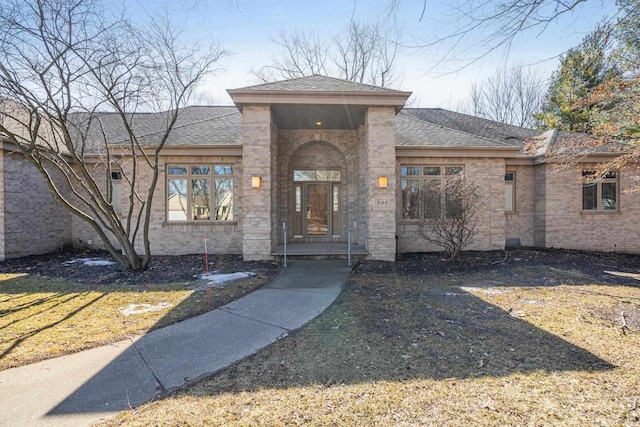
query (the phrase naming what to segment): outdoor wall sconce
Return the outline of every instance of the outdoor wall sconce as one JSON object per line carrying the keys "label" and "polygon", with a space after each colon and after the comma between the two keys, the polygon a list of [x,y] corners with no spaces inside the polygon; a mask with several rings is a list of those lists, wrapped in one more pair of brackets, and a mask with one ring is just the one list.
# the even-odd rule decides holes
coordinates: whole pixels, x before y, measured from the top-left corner
{"label": "outdoor wall sconce", "polygon": [[261,177],[259,176],[252,176],[252,188],[260,188],[261,186]]}
{"label": "outdoor wall sconce", "polygon": [[387,188],[388,184],[387,176],[379,176],[378,179],[378,184],[379,188]]}

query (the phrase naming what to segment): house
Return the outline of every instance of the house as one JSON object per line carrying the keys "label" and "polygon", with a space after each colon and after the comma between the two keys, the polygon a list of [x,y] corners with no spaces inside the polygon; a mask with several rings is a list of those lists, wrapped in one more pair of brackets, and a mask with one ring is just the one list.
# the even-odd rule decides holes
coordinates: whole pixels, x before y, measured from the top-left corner
{"label": "house", "polygon": [[[288,227],[287,242],[346,242],[349,236],[365,249],[370,259],[395,260],[396,253],[438,250],[418,234],[418,222],[428,208],[440,216],[444,206],[426,207],[416,202],[428,189],[439,186],[448,175],[459,175],[478,184],[483,194],[478,233],[468,250],[502,250],[508,240],[527,246],[609,251],[640,252],[640,193],[624,191],[636,186],[639,172],[633,168],[609,171],[601,180],[589,180],[596,165],[612,157],[607,151],[583,158],[579,167],[559,168],[556,158],[547,155],[575,135],[559,131],[542,132],[516,127],[437,108],[405,108],[410,93],[321,76],[312,76],[229,90],[234,106],[196,106],[184,108],[174,129],[162,151],[159,182],[156,188],[150,226],[151,249],[153,254],[185,254],[202,252],[202,238],[206,235],[215,243],[209,246],[209,252],[241,254],[245,260],[270,259],[284,240],[283,227]],[[37,171],[4,142],[0,162],[0,259],[54,251],[65,245],[99,248],[101,244],[94,231],[56,204]],[[142,114],[135,120],[145,131],[140,140],[152,145],[157,134],[155,114]],[[124,203],[118,172],[114,172],[114,205]],[[528,140],[539,148],[532,154],[523,149]],[[147,177],[141,176],[139,185],[144,188]]]}

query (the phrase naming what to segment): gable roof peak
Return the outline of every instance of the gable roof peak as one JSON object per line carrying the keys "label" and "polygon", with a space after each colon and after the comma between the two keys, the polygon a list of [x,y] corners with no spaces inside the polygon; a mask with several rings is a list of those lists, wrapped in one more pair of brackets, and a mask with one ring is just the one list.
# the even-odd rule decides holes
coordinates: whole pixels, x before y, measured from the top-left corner
{"label": "gable roof peak", "polygon": [[344,79],[317,74],[312,74],[314,75],[297,77],[289,79],[270,82],[230,90],[231,92],[242,91],[262,91],[266,92],[275,91],[324,92],[356,92],[379,93],[402,93],[402,91],[348,80]]}

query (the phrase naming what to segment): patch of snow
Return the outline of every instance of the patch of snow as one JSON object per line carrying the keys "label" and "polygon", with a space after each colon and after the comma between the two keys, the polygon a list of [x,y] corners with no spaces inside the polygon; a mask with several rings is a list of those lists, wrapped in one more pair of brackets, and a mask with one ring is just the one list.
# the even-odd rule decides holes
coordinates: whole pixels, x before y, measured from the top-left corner
{"label": "patch of snow", "polygon": [[87,266],[106,266],[110,265],[115,264],[115,262],[99,258],[77,258],[64,262],[64,265],[71,265],[77,263],[81,263]]}
{"label": "patch of snow", "polygon": [[605,273],[616,276],[621,277],[629,278],[637,280],[640,280],[640,274],[634,273],[623,272],[613,271],[604,271]]}
{"label": "patch of snow", "polygon": [[123,315],[126,316],[143,313],[157,311],[172,307],[172,304],[166,303],[168,302],[164,302],[156,305],[144,304],[132,304],[120,310]]}
{"label": "patch of snow", "polygon": [[522,310],[509,310],[509,314],[513,317],[519,317],[519,318],[527,316],[525,312]]}
{"label": "patch of snow", "polygon": [[228,283],[236,280],[251,277],[255,277],[257,273],[249,272],[243,272],[229,273],[225,274],[212,272],[214,273],[202,274],[196,276],[200,279],[204,280],[208,285],[213,286],[223,286]]}

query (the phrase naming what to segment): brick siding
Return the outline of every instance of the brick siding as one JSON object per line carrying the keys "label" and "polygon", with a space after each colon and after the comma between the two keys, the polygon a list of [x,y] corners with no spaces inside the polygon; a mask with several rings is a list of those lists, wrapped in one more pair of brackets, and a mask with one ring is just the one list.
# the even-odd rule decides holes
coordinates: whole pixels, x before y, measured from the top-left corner
{"label": "brick siding", "polygon": [[[2,250],[0,254],[0,260],[38,254],[48,253],[61,250],[64,245],[70,242],[71,214],[54,198],[39,171],[18,153],[10,153],[6,151],[0,151],[0,246]],[[51,173],[56,177],[55,171]]]}

